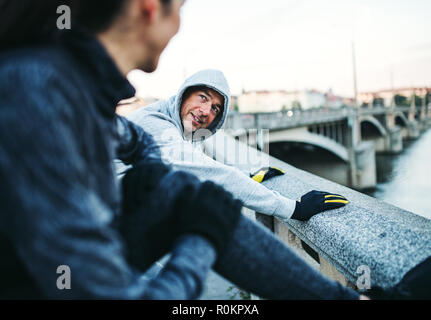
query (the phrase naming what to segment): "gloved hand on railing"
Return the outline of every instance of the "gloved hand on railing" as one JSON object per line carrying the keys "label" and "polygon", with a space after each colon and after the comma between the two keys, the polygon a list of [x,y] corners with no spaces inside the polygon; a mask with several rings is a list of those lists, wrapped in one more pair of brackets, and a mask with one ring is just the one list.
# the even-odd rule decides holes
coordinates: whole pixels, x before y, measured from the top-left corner
{"label": "gloved hand on railing", "polygon": [[328,210],[339,208],[345,206],[349,201],[344,197],[340,195],[327,192],[313,190],[307,193],[301,197],[299,201],[296,202],[296,207],[293,214],[291,218],[296,220],[305,221],[309,219],[318,213]]}
{"label": "gloved hand on railing", "polygon": [[281,169],[274,167],[265,167],[260,169],[256,172],[250,175],[251,178],[256,181],[260,183],[264,181],[268,180],[276,176],[283,175],[284,171]]}

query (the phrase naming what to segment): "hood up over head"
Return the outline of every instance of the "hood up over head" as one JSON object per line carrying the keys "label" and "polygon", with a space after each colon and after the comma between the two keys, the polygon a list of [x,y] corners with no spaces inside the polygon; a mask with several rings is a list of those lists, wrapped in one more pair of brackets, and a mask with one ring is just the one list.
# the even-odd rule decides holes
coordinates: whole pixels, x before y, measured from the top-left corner
{"label": "hood up over head", "polygon": [[224,104],[222,114],[216,117],[209,127],[205,131],[208,133],[204,135],[199,134],[199,140],[201,140],[215,134],[218,129],[222,128],[227,116],[230,103],[230,89],[224,74],[218,70],[207,69],[198,72],[188,78],[181,86],[176,96],[170,99],[170,103],[168,105],[169,111],[168,111],[172,119],[181,129],[184,135],[184,128],[183,130],[180,114],[183,95],[186,90],[191,87],[204,86],[214,90],[223,96],[224,100]]}

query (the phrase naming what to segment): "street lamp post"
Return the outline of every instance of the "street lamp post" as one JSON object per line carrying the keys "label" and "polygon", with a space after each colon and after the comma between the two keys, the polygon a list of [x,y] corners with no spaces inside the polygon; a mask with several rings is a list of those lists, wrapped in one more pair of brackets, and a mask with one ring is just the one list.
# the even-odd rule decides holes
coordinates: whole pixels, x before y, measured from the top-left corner
{"label": "street lamp post", "polygon": [[352,57],[353,71],[353,75],[354,93],[354,104],[355,108],[356,108],[360,107],[358,105],[357,95],[358,97],[357,88],[357,82],[356,65],[355,46],[355,44],[353,40],[352,43]]}

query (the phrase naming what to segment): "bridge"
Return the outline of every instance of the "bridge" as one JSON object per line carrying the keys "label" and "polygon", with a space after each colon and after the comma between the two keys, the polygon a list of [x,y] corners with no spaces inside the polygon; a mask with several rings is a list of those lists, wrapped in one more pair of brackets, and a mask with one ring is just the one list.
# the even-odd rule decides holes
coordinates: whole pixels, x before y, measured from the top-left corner
{"label": "bridge", "polygon": [[346,168],[346,173],[341,177],[332,177],[334,169],[321,166],[318,170],[321,176],[358,190],[376,187],[375,152],[400,153],[403,148],[403,140],[416,138],[431,125],[431,106],[418,108],[413,105],[409,107],[395,107],[326,109],[314,109],[303,111],[283,111],[272,113],[239,113],[231,112],[227,119],[225,128],[230,136],[268,153],[279,143],[297,143],[314,146],[326,150],[338,158]]}
{"label": "bridge", "polygon": [[[347,206],[319,214],[304,222],[267,216],[244,208],[243,213],[251,218],[259,221],[267,227],[307,262],[312,267],[327,276],[347,286],[359,291],[372,285],[377,285],[385,288],[393,286],[399,282],[406,273],[431,255],[431,220],[394,206],[333,182],[294,167],[237,139],[241,134],[239,129],[232,129],[233,136],[222,131],[205,141],[204,151],[216,160],[249,172],[261,166],[270,165],[283,169],[286,173],[263,183],[267,187],[277,191],[288,198],[296,199],[312,189],[328,191],[344,195],[350,202]],[[314,110],[307,112],[308,116],[290,116],[284,113],[267,115],[235,115],[229,119],[231,128],[234,121],[256,121],[262,127],[272,128],[271,132],[294,130],[298,128],[305,128],[303,136],[310,134],[323,136],[326,140],[347,148],[350,136],[342,137],[343,130],[357,130],[355,155],[361,154],[358,149],[362,141],[374,151],[375,142],[370,139],[373,135],[366,135],[368,128],[360,123],[367,122],[376,127],[376,132],[388,142],[391,152],[398,152],[401,146],[400,137],[417,137],[421,127],[430,123],[407,113],[411,110],[398,109],[392,110],[377,109],[352,112],[352,110],[332,112],[320,111],[313,114]],[[213,284],[221,280],[211,273],[208,283],[207,299],[217,295],[214,288],[221,289]],[[387,135],[391,136],[391,132],[398,132],[388,141]],[[392,138],[398,145],[391,145]],[[231,285],[227,282],[224,292]],[[286,116],[293,119],[283,121]],[[308,139],[316,144],[320,141]],[[295,137],[286,135],[290,140]],[[269,120],[274,125],[269,127]],[[302,138],[298,132],[297,139]]]}

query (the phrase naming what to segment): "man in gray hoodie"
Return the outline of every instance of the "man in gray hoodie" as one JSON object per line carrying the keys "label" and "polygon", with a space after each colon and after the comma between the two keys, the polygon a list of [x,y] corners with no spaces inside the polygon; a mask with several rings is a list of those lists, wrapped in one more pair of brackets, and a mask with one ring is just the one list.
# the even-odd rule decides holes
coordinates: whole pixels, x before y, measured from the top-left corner
{"label": "man in gray hoodie", "polygon": [[[325,202],[326,193],[314,191],[303,196],[301,202],[285,198],[279,194],[266,188],[248,177],[240,171],[217,162],[206,156],[199,148],[199,139],[194,133],[200,132],[209,136],[221,128],[226,118],[230,97],[227,81],[221,72],[214,70],[204,70],[189,78],[181,88],[178,94],[167,101],[161,101],[133,113],[129,118],[153,135],[161,157],[167,164],[167,172],[193,173],[201,180],[211,180],[202,183],[215,183],[221,185],[247,206],[260,211],[286,218],[291,217],[304,220],[321,211],[345,205],[346,201],[342,196],[337,196],[340,202]],[[231,282],[244,289],[267,299],[359,299],[359,294],[323,276],[312,268],[276,237],[262,226],[241,215],[229,243],[219,251],[217,261],[213,267],[215,271]],[[184,192],[177,203],[187,203],[186,208],[182,205],[169,209],[174,214],[160,226],[157,225],[149,236],[156,247],[170,234],[164,231],[177,228],[173,216],[183,210],[199,210],[203,213],[214,208],[219,208],[222,204],[213,193],[203,193],[198,198]],[[151,185],[157,177],[164,180],[164,174],[152,171],[160,171],[158,166],[153,170],[148,170],[141,180],[144,185],[149,184],[149,188],[133,188],[131,202],[139,201],[145,203],[148,196],[160,200],[159,208],[175,191],[179,180],[171,179],[169,183],[159,183],[157,189],[152,190]],[[148,225],[148,215],[141,218],[138,213],[132,220],[124,222],[132,241],[132,248],[141,248],[140,236],[146,232],[140,232],[140,225]],[[117,171],[119,175],[126,172],[124,180],[128,178],[128,168],[118,162]],[[217,211],[228,220],[228,206]],[[155,216],[159,215],[156,207],[153,211]],[[132,183],[129,185],[138,186],[142,183]],[[127,181],[123,181],[123,185],[128,185]]]}
{"label": "man in gray hoodie", "polygon": [[[230,90],[226,79],[222,72],[217,70],[202,70],[188,78],[183,84],[176,95],[167,100],[158,102],[132,112],[127,118],[142,127],[153,136],[155,141],[160,149],[162,160],[172,165],[174,170],[181,170],[195,175],[202,181],[210,180],[221,186],[243,202],[244,206],[255,211],[285,219],[307,220],[319,212],[344,206],[348,201],[342,196],[314,190],[301,197],[301,202],[287,198],[255,181],[238,169],[224,164],[214,160],[202,151],[202,142],[223,127],[227,117],[230,101]],[[126,168],[120,165],[117,172],[123,172]]]}

